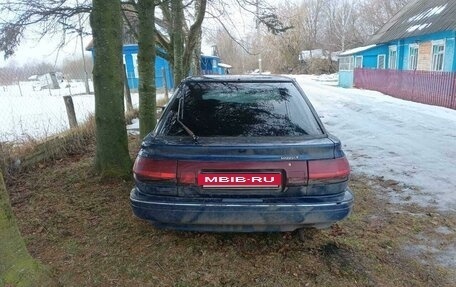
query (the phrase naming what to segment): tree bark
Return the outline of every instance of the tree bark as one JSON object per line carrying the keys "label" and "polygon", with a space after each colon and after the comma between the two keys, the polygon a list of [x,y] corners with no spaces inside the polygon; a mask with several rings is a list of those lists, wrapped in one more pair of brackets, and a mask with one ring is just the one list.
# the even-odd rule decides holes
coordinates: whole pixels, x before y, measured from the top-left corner
{"label": "tree bark", "polygon": [[182,70],[184,75],[188,75],[190,71],[191,62],[196,49],[201,42],[201,26],[204,19],[207,4],[207,0],[196,0],[195,4],[196,16],[195,22],[191,26],[187,35],[186,40],[183,58],[183,66]]}
{"label": "tree bark", "polygon": [[125,120],[123,93],[122,34],[122,22],[120,1],[115,1],[93,0],[93,7],[91,17],[91,23],[94,41],[94,66],[93,73],[94,79],[95,101],[96,142],[95,170],[105,177],[126,177],[130,175],[131,165],[131,161],[128,151],[128,141]]}
{"label": "tree bark", "polygon": [[192,68],[194,76],[195,75],[202,75],[201,62],[201,47],[202,33],[201,29],[200,29],[198,37],[198,42],[194,49],[194,50],[192,53],[192,64],[193,68]]}
{"label": "tree bark", "polygon": [[[177,85],[190,73],[191,66],[194,66],[194,74],[201,74],[200,63],[194,62],[200,57],[201,26],[205,15],[207,4],[207,0],[195,0],[195,21],[188,29],[184,17],[184,4],[182,0],[171,0],[169,1],[157,1],[156,6],[160,7],[163,19],[158,19],[157,24],[166,29],[170,37],[170,41],[156,29],[153,31],[155,36],[156,44],[162,47],[167,53],[162,53],[158,52],[160,56],[169,60],[173,70],[174,84]],[[141,9],[138,1],[138,16],[141,17]]]}
{"label": "tree bark", "polygon": [[184,69],[184,35],[183,29],[184,25],[183,12],[183,7],[182,0],[171,0],[171,7],[172,29],[171,40],[173,47],[173,54],[174,58],[173,62],[174,84],[176,86],[180,83],[185,76]]}
{"label": "tree bark", "polygon": [[156,122],[156,93],[155,70],[156,49],[155,32],[155,0],[138,0],[139,32],[138,42],[139,50],[138,55],[139,77],[139,119],[140,135],[142,139],[155,128]]}
{"label": "tree bark", "polygon": [[35,286],[57,286],[56,282],[52,279],[49,271],[39,262],[33,259],[27,250],[23,239],[18,229],[14,215],[11,208],[8,194],[5,187],[2,174],[0,172],[0,262],[0,286],[14,286],[18,287]]}

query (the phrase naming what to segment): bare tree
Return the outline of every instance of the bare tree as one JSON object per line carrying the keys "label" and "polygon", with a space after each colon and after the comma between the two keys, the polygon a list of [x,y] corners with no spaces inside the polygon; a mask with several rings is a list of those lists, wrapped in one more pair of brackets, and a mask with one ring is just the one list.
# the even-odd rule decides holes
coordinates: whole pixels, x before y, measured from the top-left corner
{"label": "bare tree", "polygon": [[156,94],[155,71],[156,46],[155,35],[155,8],[157,4],[155,0],[138,0],[139,28],[138,44],[139,48],[138,56],[139,76],[139,112],[140,136],[143,138],[154,129],[156,122]]}
{"label": "bare tree", "polygon": [[[247,37],[239,36],[236,23],[230,19],[229,8],[233,9],[233,3],[222,5],[211,5],[208,14],[218,22],[220,28],[228,33],[222,34],[218,31],[212,33],[220,36],[212,38],[221,52],[223,58],[232,58],[228,49],[233,49],[230,44],[235,43],[250,54],[263,53],[263,60],[265,68],[277,72],[298,71],[302,68],[297,61],[300,51],[305,50],[322,49],[329,52],[346,50],[364,44],[370,37],[374,33],[400,9],[411,0],[303,0],[298,4],[287,2],[281,3],[276,7],[268,7],[264,2],[260,2],[264,9],[271,9],[277,17],[276,19],[286,22],[292,29],[276,34],[259,33],[261,35],[247,34]],[[248,10],[255,17],[254,5],[257,1],[251,0],[236,0],[235,3],[244,3],[244,11]],[[331,63],[328,59],[323,70],[333,70]],[[226,40],[226,35],[230,37],[232,41]],[[232,59],[233,63],[237,63],[237,59]]]}
{"label": "bare tree", "polygon": [[[190,72],[191,64],[197,61],[199,65],[201,30],[201,25],[205,15],[207,0],[197,0],[186,3],[181,0],[160,1],[156,0],[134,0],[123,2],[124,39],[134,42],[138,42],[139,49],[138,62],[140,83],[139,88],[140,108],[140,133],[142,138],[154,129],[156,122],[156,112],[155,57],[157,52],[163,57],[169,60],[173,69],[174,81],[176,85]],[[155,15],[155,9],[160,10],[160,18]],[[156,46],[162,48],[157,50]],[[194,2],[194,6],[189,5]]]}
{"label": "bare tree", "polygon": [[[160,29],[155,28],[157,43],[167,54],[161,55],[170,60],[173,67],[173,71],[175,83],[178,84],[184,76],[189,73],[193,54],[200,40],[201,30],[201,25],[205,16],[207,0],[199,0],[191,1],[191,3],[195,2],[194,6],[189,5],[180,0],[165,1],[157,2],[157,7],[161,12],[162,16],[154,19]],[[194,22],[185,21],[191,18]]]}
{"label": "bare tree", "polygon": [[322,22],[323,12],[323,7],[324,2],[320,0],[304,0],[300,9],[302,14],[303,20],[304,35],[303,36],[305,40],[305,49],[315,49],[320,44],[319,42],[322,37],[321,37],[323,29],[322,28],[323,20]]}
{"label": "bare tree", "polygon": [[[227,31],[222,28],[220,28],[209,35],[209,40],[217,50],[217,56],[221,57],[224,61],[232,66],[232,73],[237,74],[241,74],[250,71],[254,70],[257,66],[257,56],[247,53],[232,37]],[[245,46],[248,44],[244,43],[243,45]],[[252,43],[247,45],[252,46]]]}
{"label": "bare tree", "polygon": [[95,162],[95,169],[104,176],[127,176],[130,172],[131,164],[129,155],[126,128],[124,118],[122,56],[122,47],[121,34],[122,28],[120,0],[107,3],[101,0],[80,0],[76,6],[73,0],[18,0],[9,1],[2,6],[5,15],[0,22],[0,50],[4,52],[6,57],[11,56],[22,40],[28,28],[39,27],[39,33],[42,37],[49,34],[54,35],[61,35],[61,45],[65,43],[67,36],[74,32],[76,37],[81,34],[80,24],[82,15],[86,16],[91,12],[91,23],[94,40],[94,64],[95,112],[97,144]]}
{"label": "bare tree", "polygon": [[390,19],[402,8],[407,4],[414,0],[360,0],[359,7],[359,13],[361,20],[362,25],[359,27],[361,30],[360,36],[365,41],[367,41],[371,35],[372,35],[376,32]]}
{"label": "bare tree", "polygon": [[[66,79],[74,79],[81,80],[85,79],[85,69],[89,70],[91,71],[93,67],[93,62],[91,59],[84,59],[80,58],[78,59],[68,59],[64,60],[61,66],[61,70]],[[85,60],[85,67],[84,64],[84,60]],[[52,70],[47,71],[48,72]]]}
{"label": "bare tree", "polygon": [[55,71],[55,67],[51,64],[42,62],[40,63],[27,63],[19,67],[14,61],[7,66],[0,69],[0,85],[9,85],[18,81],[23,81],[27,80],[31,76],[44,74],[50,72]]}
{"label": "bare tree", "polygon": [[324,4],[324,10],[326,21],[325,29],[327,33],[326,42],[324,46],[331,51],[345,51],[347,47],[359,44],[356,36],[357,34],[357,30],[360,25],[358,22],[358,14],[359,16],[357,1],[351,0],[327,0]]}
{"label": "bare tree", "polygon": [[11,56],[24,38],[25,32],[28,28],[39,27],[36,31],[42,38],[46,35],[61,35],[61,45],[63,45],[67,39],[68,33],[79,33],[81,30],[79,24],[81,14],[89,15],[91,8],[91,1],[87,0],[81,0],[76,6],[74,1],[68,0],[17,0],[5,2],[2,6],[2,17],[0,21],[0,51],[4,52],[6,57]]}
{"label": "bare tree", "polygon": [[[207,14],[210,24],[217,28],[208,34],[212,34],[212,43],[215,43],[220,50],[220,56],[229,63],[234,65],[233,71],[242,71],[253,70],[259,66],[256,61],[252,63],[253,56],[257,56],[268,52],[268,47],[262,42],[267,35],[275,35],[279,36],[285,33],[292,28],[287,17],[282,17],[277,13],[278,9],[272,6],[263,0],[215,0],[209,2]],[[231,46],[234,42],[239,49],[237,57],[226,56],[234,53],[225,49],[226,45]],[[256,31],[246,33],[240,29],[243,26],[248,26],[250,22],[254,26]],[[244,21],[244,25],[239,25],[239,21]]]}
{"label": "bare tree", "polygon": [[91,15],[91,23],[93,35],[94,53],[94,64],[93,75],[94,79],[95,101],[96,143],[95,168],[102,176],[109,177],[126,177],[130,175],[131,165],[131,160],[128,151],[128,141],[126,127],[123,94],[123,82],[124,76],[122,58],[122,38],[121,34],[122,28],[121,8],[120,1],[115,1],[108,3],[103,0],[93,0],[93,9]]}
{"label": "bare tree", "polygon": [[302,20],[302,6],[294,3],[283,3],[278,6],[276,11],[278,18],[288,22],[293,27],[278,35],[270,34],[263,35],[263,43],[272,49],[265,49],[264,56],[264,65],[267,70],[277,73],[287,73],[299,71],[300,65],[298,54],[302,51],[306,44],[305,36],[305,28],[304,23]]}

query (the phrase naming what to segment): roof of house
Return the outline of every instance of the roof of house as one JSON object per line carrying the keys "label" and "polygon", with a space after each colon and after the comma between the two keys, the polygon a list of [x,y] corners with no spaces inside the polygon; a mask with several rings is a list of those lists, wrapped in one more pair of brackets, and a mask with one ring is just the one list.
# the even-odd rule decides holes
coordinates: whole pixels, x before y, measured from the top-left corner
{"label": "roof of house", "polygon": [[228,64],[224,63],[218,63],[218,66],[224,68],[228,69],[232,68],[232,66]]}
{"label": "roof of house", "polygon": [[445,31],[456,30],[456,0],[416,0],[409,3],[404,7],[392,18],[370,39],[370,43],[374,44],[381,43],[385,43],[394,40]]}
{"label": "roof of house", "polygon": [[371,49],[377,46],[377,45],[373,44],[375,45],[371,45],[360,47],[358,47],[353,49],[347,50],[339,54],[339,56],[346,56],[361,52]]}

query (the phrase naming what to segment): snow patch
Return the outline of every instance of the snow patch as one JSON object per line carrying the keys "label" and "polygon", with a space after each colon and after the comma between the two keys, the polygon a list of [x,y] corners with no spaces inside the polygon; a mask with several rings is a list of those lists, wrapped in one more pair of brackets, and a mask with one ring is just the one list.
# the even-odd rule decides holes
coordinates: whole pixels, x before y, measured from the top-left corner
{"label": "snow patch", "polygon": [[425,23],[427,24],[415,25],[414,25],[408,28],[406,31],[410,33],[416,31],[416,30],[420,31],[431,26],[433,24],[431,23]]}
{"label": "snow patch", "polygon": [[328,85],[338,85],[339,78],[339,74],[337,73],[333,73],[335,74],[329,74],[315,75],[311,78],[316,81],[321,82]]}
{"label": "snow patch", "polygon": [[[81,123],[94,113],[95,102],[94,95],[81,94],[85,92],[85,86],[83,82],[70,82],[63,84],[61,89],[49,89],[37,90],[35,86],[36,82],[21,82],[15,85],[4,86],[0,86],[0,142],[4,142],[21,141],[30,138],[40,139],[68,129],[68,120],[65,106],[63,96],[68,95],[73,95],[72,97],[78,122]],[[138,107],[138,93],[132,93],[132,101],[134,107]],[[157,94],[157,99],[164,98],[164,94]]]}
{"label": "snow patch", "polygon": [[409,187],[404,195],[409,196],[411,201],[425,206],[433,205],[443,210],[456,210],[456,166],[455,162],[456,152],[456,110],[410,102],[394,98],[375,91],[339,88],[330,86],[314,81],[310,75],[300,75],[295,77],[320,115],[328,131],[340,138],[354,173],[363,173],[371,176],[394,180],[402,183]]}
{"label": "snow patch", "polygon": [[359,47],[353,49],[347,50],[339,54],[341,55],[338,56],[345,56],[354,54],[360,52],[368,50],[376,46],[376,44],[372,45],[371,45]]}
{"label": "snow patch", "polygon": [[447,4],[439,6],[432,8],[431,8],[419,14],[409,18],[408,21],[409,23],[419,21],[433,16],[441,14],[443,11],[447,6]]}
{"label": "snow patch", "polygon": [[128,125],[127,124],[127,129],[128,133],[134,135],[138,135],[139,133],[139,120],[138,118],[134,118],[133,120],[132,118],[132,123]]}

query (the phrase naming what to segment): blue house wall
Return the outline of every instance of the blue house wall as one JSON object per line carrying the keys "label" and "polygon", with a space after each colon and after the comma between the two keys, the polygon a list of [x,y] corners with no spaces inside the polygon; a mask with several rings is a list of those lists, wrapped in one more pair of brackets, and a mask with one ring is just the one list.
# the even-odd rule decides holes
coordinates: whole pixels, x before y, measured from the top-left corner
{"label": "blue house wall", "polygon": [[[128,44],[123,46],[123,63],[125,66],[128,84],[130,89],[137,90],[139,85],[139,74],[137,61],[138,49],[138,44]],[[156,88],[164,88],[165,78],[166,77],[167,88],[173,88],[174,86],[172,68],[169,61],[157,55],[155,61],[155,66]],[[227,68],[218,66],[221,62],[220,58],[216,56],[201,55],[201,70],[204,75],[213,74],[227,74],[228,72]],[[92,57],[94,56],[92,47],[87,49],[92,51]],[[163,52],[165,51],[159,50]]]}
{"label": "blue house wall", "polygon": [[[123,45],[123,60],[126,67],[127,80],[129,85],[130,89],[134,90],[138,89],[139,83],[139,74],[137,62],[138,49],[138,45],[134,44],[130,45]],[[173,85],[173,79],[171,66],[167,60],[159,56],[156,56],[155,65],[156,88],[164,88],[164,83],[163,70],[165,71],[167,87],[172,89]]]}
{"label": "blue house wall", "polygon": [[[385,68],[390,69],[389,64],[390,60],[389,49],[390,46],[396,46],[397,50],[397,70],[409,70],[410,49],[410,45],[425,43],[435,41],[444,41],[444,53],[443,72],[456,72],[456,31],[446,31],[402,39],[380,44],[372,48],[346,55],[340,56],[341,57],[353,57],[353,62],[356,57],[361,56],[363,57],[362,68],[369,69],[378,69],[378,55],[385,55]],[[339,71],[339,86],[344,87],[352,87],[354,80],[354,70],[345,70],[343,71]],[[432,53],[430,56],[429,70],[431,69]]]}
{"label": "blue house wall", "polygon": [[354,67],[355,57],[360,56],[362,57],[362,64],[361,68],[372,69],[377,69],[377,56],[380,54],[384,54],[388,52],[388,48],[384,46],[377,46],[370,48],[360,52],[347,55],[340,56],[340,58],[345,57],[352,57],[353,66],[347,70],[339,70],[339,86],[346,88],[350,88],[353,87],[354,79]]}
{"label": "blue house wall", "polygon": [[394,45],[397,46],[397,70],[409,70],[409,56],[410,50],[409,48],[411,44],[416,44],[433,41],[444,40],[445,45],[444,64],[443,71],[450,72],[456,72],[456,66],[455,55],[456,36],[454,31],[445,31],[447,32],[442,32],[407,38],[381,44],[375,48],[365,51],[353,54],[353,56],[363,56],[363,68],[377,68],[377,56],[384,53],[386,57],[386,68],[388,68],[389,60],[389,47]]}
{"label": "blue house wall", "polygon": [[447,32],[442,32],[420,36],[407,38],[403,40],[402,45],[404,49],[404,55],[402,61],[403,70],[407,70],[409,69],[408,65],[410,49],[409,51],[410,44],[414,44],[432,41],[439,40],[444,40],[445,42],[444,68],[443,71],[449,72],[456,71],[455,50],[455,31],[445,31]]}
{"label": "blue house wall", "polygon": [[[136,61],[138,52],[138,45],[134,44],[130,45],[123,45],[123,52],[124,62],[126,66],[127,78],[129,85],[130,89],[137,89],[139,81],[138,79],[139,77],[137,69],[137,61],[134,65],[134,61]],[[170,88],[174,87],[172,69],[170,63],[165,59],[157,55],[155,63],[156,83],[157,88],[164,88],[163,68],[165,71],[167,83],[167,87]],[[219,57],[213,56],[201,55],[201,69],[203,74],[226,74],[226,69],[218,66],[221,61]]]}
{"label": "blue house wall", "polygon": [[354,57],[358,56],[362,56],[363,58],[362,64],[362,68],[375,69],[377,68],[377,59],[378,55],[384,54],[388,54],[388,47],[384,46],[377,46],[370,49],[357,53],[353,54]]}
{"label": "blue house wall", "polygon": [[223,68],[218,66],[218,64],[222,62],[221,61],[219,57],[215,56],[203,55],[201,55],[201,69],[203,74],[206,75],[217,74],[221,75],[222,74],[226,74],[226,70]]}

